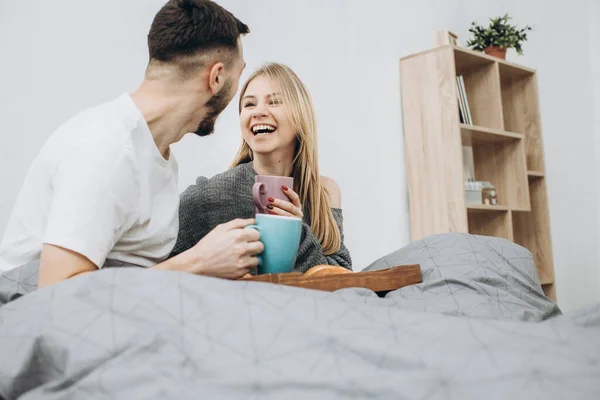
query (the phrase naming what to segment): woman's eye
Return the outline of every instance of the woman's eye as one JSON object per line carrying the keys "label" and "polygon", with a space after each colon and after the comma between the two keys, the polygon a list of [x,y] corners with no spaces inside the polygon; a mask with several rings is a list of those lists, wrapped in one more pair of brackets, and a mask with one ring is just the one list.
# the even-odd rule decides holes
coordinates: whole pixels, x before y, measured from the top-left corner
{"label": "woman's eye", "polygon": [[255,105],[255,104],[251,102],[248,102],[244,104],[244,108],[251,107]]}
{"label": "woman's eye", "polygon": [[271,104],[277,105],[282,104],[282,101],[281,100],[276,98],[277,99],[272,99],[271,102]]}

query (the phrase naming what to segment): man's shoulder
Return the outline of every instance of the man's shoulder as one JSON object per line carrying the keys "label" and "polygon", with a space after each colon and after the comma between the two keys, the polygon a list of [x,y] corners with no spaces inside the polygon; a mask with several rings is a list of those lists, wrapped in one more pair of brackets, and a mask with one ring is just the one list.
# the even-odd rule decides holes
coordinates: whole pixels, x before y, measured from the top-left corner
{"label": "man's shoulder", "polygon": [[76,139],[84,140],[96,138],[98,132],[102,132],[104,138],[115,140],[125,140],[137,121],[136,117],[127,106],[126,94],[110,100],[109,100],[81,110],[61,124],[52,135],[69,135]]}
{"label": "man's shoulder", "polygon": [[48,153],[53,153],[59,156],[65,155],[75,149],[87,147],[94,148],[99,152],[108,151],[115,151],[119,153],[130,152],[132,148],[131,139],[131,118],[123,110],[124,95],[82,110],[58,126],[50,136],[42,150]]}

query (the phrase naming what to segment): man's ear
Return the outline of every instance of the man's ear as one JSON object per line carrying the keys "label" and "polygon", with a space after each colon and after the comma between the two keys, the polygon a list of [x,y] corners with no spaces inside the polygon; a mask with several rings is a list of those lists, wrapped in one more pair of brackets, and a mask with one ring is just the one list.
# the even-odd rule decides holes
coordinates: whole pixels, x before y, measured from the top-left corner
{"label": "man's ear", "polygon": [[211,67],[209,74],[209,87],[213,95],[219,92],[225,81],[224,70],[224,63],[218,62]]}

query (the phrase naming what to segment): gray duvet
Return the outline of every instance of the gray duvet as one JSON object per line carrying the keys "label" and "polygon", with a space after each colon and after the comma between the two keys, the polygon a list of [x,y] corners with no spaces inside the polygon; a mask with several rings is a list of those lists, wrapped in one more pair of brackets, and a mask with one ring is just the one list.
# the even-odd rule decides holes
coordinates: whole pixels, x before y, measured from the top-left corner
{"label": "gray duvet", "polygon": [[236,282],[172,272],[127,268],[108,268],[35,291],[36,270],[25,267],[0,275],[0,342],[0,398],[5,399],[327,399],[600,399],[600,305],[592,305],[570,315],[562,315],[556,305],[544,296],[529,251],[503,239],[457,234],[429,236],[375,262],[367,268],[373,270],[400,264],[421,263],[424,283],[396,290],[381,298],[368,290],[348,289],[330,293],[252,282]]}

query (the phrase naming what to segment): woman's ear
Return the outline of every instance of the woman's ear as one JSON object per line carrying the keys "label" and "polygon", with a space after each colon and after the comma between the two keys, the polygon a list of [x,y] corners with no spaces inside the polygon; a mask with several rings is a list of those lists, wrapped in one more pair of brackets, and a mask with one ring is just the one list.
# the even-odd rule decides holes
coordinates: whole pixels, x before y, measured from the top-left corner
{"label": "woman's ear", "polygon": [[213,65],[210,70],[209,77],[209,88],[213,96],[214,95],[219,92],[223,85],[225,81],[224,70],[224,64],[220,62]]}

